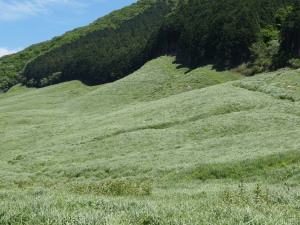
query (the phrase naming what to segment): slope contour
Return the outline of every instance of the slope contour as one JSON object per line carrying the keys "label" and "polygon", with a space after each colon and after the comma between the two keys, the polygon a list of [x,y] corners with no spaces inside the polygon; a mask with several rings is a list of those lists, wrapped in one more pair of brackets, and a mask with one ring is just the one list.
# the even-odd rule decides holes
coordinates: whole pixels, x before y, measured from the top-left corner
{"label": "slope contour", "polygon": [[[209,66],[190,71],[173,62],[172,57],[162,57],[151,61],[135,73],[116,82],[90,88],[77,81],[68,82],[39,89],[32,89],[16,86],[5,94],[0,94],[0,150],[1,186],[0,221],[4,223],[14,222],[45,223],[50,219],[54,223],[89,224],[147,224],[146,222],[162,224],[195,224],[201,221],[206,224],[243,223],[248,213],[249,221],[272,224],[275,220],[287,224],[296,222],[299,215],[296,208],[300,205],[296,197],[299,183],[300,89],[300,71],[284,71],[243,78],[229,72],[217,72]],[[261,182],[274,192],[267,200],[262,190],[258,189],[262,204],[258,204],[251,191],[254,182]],[[152,195],[144,198],[137,196],[147,182],[153,187]],[[243,192],[246,200],[239,200],[239,192],[235,192],[239,180],[243,180]],[[116,187],[124,189],[137,186],[141,189],[130,192],[114,191]],[[282,207],[288,208],[287,215],[297,215],[286,220],[280,214]],[[104,181],[119,182],[117,186],[107,183],[103,186]],[[29,217],[23,218],[17,214],[25,211]],[[288,184],[289,193],[281,191]],[[34,209],[27,212],[28,203]],[[224,216],[214,216],[215,210]],[[102,194],[108,187],[109,195]],[[18,196],[18,200],[12,201],[14,196]],[[124,195],[120,199],[114,195]],[[84,213],[76,214],[76,209]],[[225,211],[231,206],[231,212]],[[146,188],[146,194],[151,191]]]}

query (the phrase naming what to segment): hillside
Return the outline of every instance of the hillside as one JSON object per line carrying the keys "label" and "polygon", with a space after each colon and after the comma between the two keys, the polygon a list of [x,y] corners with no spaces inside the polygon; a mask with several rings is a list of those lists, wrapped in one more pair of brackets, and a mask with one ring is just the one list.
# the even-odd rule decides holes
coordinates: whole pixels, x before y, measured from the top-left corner
{"label": "hillside", "polygon": [[165,56],[152,60],[131,75],[112,83],[90,87],[78,81],[72,81],[38,89],[15,86],[7,93],[0,93],[0,124],[1,128],[0,151],[0,224],[7,224],[283,224],[297,224],[300,218],[299,186],[300,162],[299,152],[300,120],[300,70],[285,70],[243,78],[230,72],[219,72],[207,66],[190,70],[175,62],[173,58]]}
{"label": "hillside", "polygon": [[[98,19],[89,25],[84,27],[78,28],[72,31],[67,32],[61,36],[55,37],[51,40],[33,45],[18,53],[0,58],[0,91],[7,91],[12,86],[18,83],[28,83],[31,79],[26,79],[23,74],[25,67],[29,62],[33,61],[38,57],[52,51],[60,51],[55,49],[73,47],[84,42],[88,42],[92,40],[91,45],[105,36],[108,31],[111,35],[115,34],[119,29],[124,30],[122,27],[127,25],[130,21],[139,19],[145,14],[147,14],[143,17],[152,16],[152,18],[148,17],[149,21],[148,28],[139,31],[146,37],[162,22],[162,16],[170,11],[176,4],[176,0],[167,1],[161,0],[140,0],[140,1],[124,8],[113,12],[108,15]],[[40,84],[40,80],[36,83],[32,82],[28,85],[43,86],[58,82],[55,76],[47,83],[43,82],[43,85]],[[157,6],[161,8],[155,11],[153,8],[157,8]],[[139,38],[134,42],[139,44]],[[59,70],[53,72],[60,72]],[[36,75],[32,74],[31,77]],[[99,38],[96,41],[95,38]],[[111,49],[105,51],[111,51]]]}

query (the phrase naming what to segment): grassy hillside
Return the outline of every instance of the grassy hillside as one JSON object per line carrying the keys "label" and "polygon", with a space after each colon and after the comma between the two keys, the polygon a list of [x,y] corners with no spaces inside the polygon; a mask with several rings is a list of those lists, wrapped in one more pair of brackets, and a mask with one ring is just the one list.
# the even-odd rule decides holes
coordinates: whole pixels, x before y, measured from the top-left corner
{"label": "grassy hillside", "polygon": [[172,57],[162,57],[151,61],[134,73],[116,82],[99,86],[89,87],[74,81],[38,89],[15,86],[8,93],[0,94],[0,200],[0,224],[297,224],[299,220],[300,137],[300,71],[285,70],[244,79],[230,72],[217,72],[209,66],[201,67],[191,71],[174,62]]}

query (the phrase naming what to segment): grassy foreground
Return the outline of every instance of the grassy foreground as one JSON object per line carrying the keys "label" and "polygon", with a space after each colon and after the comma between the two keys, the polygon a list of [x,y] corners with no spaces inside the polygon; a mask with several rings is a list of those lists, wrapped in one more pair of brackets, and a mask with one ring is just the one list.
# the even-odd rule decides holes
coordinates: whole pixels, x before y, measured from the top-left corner
{"label": "grassy foreground", "polygon": [[75,81],[38,89],[32,89],[16,86],[7,93],[0,95],[0,224],[300,224],[300,101],[300,71],[287,70],[243,78],[229,72],[217,72],[209,66],[190,71],[174,63],[172,57],[161,57],[148,63],[138,71],[119,81],[101,86],[89,87]]}

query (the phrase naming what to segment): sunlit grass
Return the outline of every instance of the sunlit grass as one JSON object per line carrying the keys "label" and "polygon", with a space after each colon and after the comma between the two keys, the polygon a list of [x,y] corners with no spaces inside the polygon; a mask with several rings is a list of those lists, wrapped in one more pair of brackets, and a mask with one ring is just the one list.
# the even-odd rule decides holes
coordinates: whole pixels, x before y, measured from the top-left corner
{"label": "sunlit grass", "polygon": [[[68,82],[40,89],[29,89],[19,86],[12,88],[8,93],[0,95],[0,224],[297,224],[299,220],[300,160],[299,156],[300,140],[300,109],[299,96],[300,72],[288,70],[244,78],[229,72],[218,72],[207,66],[191,71],[174,63],[172,57],[161,57],[148,63],[138,71],[116,82],[99,86],[89,87],[77,81]],[[261,185],[261,192],[257,194],[257,185]],[[241,182],[245,193],[241,196]],[[255,201],[260,196],[263,201]]]}

